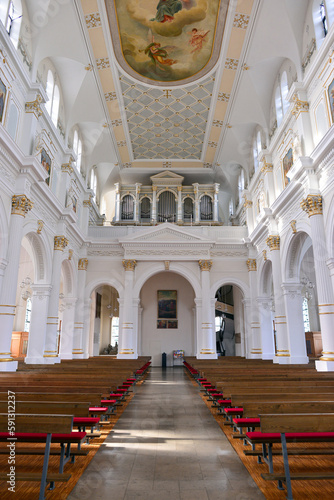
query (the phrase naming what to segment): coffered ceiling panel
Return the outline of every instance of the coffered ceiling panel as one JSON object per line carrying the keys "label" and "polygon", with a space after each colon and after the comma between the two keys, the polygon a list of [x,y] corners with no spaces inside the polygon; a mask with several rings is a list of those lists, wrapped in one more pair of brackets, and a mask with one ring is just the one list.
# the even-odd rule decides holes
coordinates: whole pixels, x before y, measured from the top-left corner
{"label": "coffered ceiling panel", "polygon": [[184,159],[200,160],[203,146],[205,132],[212,99],[212,95],[215,79],[213,75],[204,80],[201,84],[197,84],[181,89],[164,90],[159,88],[149,88],[140,84],[136,84],[123,74],[120,79],[122,94],[131,141],[134,159]]}

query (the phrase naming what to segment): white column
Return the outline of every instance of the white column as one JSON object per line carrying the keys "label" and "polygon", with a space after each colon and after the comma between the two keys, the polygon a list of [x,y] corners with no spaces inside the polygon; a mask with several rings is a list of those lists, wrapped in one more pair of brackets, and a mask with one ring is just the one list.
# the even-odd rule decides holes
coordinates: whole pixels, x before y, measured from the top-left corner
{"label": "white column", "polygon": [[63,301],[65,308],[63,314],[62,321],[62,325],[60,339],[60,351],[59,351],[61,359],[72,359],[73,342],[74,334],[74,321],[75,315],[77,298],[73,297],[65,297]]}
{"label": "white column", "polygon": [[115,221],[118,222],[120,221],[121,214],[120,199],[120,185],[119,183],[115,183],[116,191],[116,197],[115,216]]}
{"label": "white column", "polygon": [[282,278],[280,252],[280,239],[279,235],[270,235],[266,242],[270,249],[270,257],[272,264],[275,311],[275,319],[276,341],[277,352],[274,358],[274,362],[282,364],[289,364],[290,353],[289,346],[285,308],[284,299],[282,291]]}
{"label": "white column", "polygon": [[58,315],[59,303],[59,296],[61,276],[61,267],[63,255],[63,251],[66,247],[69,241],[63,236],[54,236],[54,249],[52,269],[52,288],[49,301],[49,305],[47,321],[46,335],[44,355],[45,363],[52,364],[60,362],[60,358],[58,355],[58,348],[57,344],[59,319]]}
{"label": "white column", "polygon": [[153,197],[152,198],[152,223],[155,224],[156,224],[157,220],[157,186],[152,186]]}
{"label": "white column", "polygon": [[0,259],[0,293],[1,295],[3,280],[5,273],[6,268],[8,264],[8,261],[5,259]]}
{"label": "white column", "polygon": [[65,208],[66,205],[66,199],[67,193],[70,187],[71,179],[71,175],[73,172],[73,168],[71,164],[72,163],[71,158],[69,162],[70,163],[62,164],[61,169],[61,179],[59,183],[58,196],[58,197],[60,201]]}
{"label": "white column", "polygon": [[302,284],[298,283],[283,283],[282,288],[285,304],[290,351],[290,364],[307,364],[309,361],[306,350],[306,346],[302,306],[303,299],[301,293]]}
{"label": "white column", "polygon": [[138,335],[137,350],[138,356],[141,356],[142,354],[142,317],[143,309],[139,302],[138,307]]}
{"label": "white column", "polygon": [[135,340],[134,336],[138,333],[134,330],[133,313],[133,294],[134,272],[137,262],[134,260],[123,260],[123,266],[125,271],[124,286],[123,318],[120,327],[120,338],[118,356],[119,359],[137,359],[137,354],[135,350]]}
{"label": "white column", "polygon": [[82,359],[84,356],[84,347],[83,343],[84,333],[84,313],[85,309],[84,304],[84,294],[86,282],[86,274],[88,263],[88,259],[84,258],[80,258],[78,262],[77,287],[77,301],[75,313],[74,329],[73,346],[72,354],[74,359]]}
{"label": "white column", "polygon": [[195,223],[199,223],[200,221],[200,216],[199,197],[199,190],[198,192],[199,185],[198,183],[194,183],[193,186],[194,186],[195,202]]}
{"label": "white column", "polygon": [[25,114],[23,115],[23,119],[22,130],[26,131],[22,135],[20,145],[21,149],[25,155],[31,155],[33,151],[32,150],[32,146],[35,140],[37,127],[39,118],[42,116],[43,112],[40,106],[44,100],[41,95],[37,93],[32,98],[36,100],[30,101],[25,103]]}
{"label": "white column", "polygon": [[133,299],[132,301],[133,313],[133,349],[135,354],[135,358],[139,357],[138,356],[138,352],[139,334],[140,327],[138,322],[139,316],[140,303],[140,299]]}
{"label": "white column", "polygon": [[242,301],[244,312],[244,330],[245,352],[245,356],[248,360],[251,356],[252,342],[251,336],[252,334],[251,325],[251,300],[249,299],[243,299]]}
{"label": "white column", "polygon": [[182,186],[178,186],[177,188],[178,192],[177,212],[177,223],[181,225],[182,225],[183,221],[182,201]]}
{"label": "white column", "polygon": [[273,359],[275,355],[275,350],[273,329],[272,312],[271,310],[272,304],[271,298],[265,297],[259,297],[257,300],[259,308],[260,318],[261,333],[262,353],[262,359]]}
{"label": "white column", "polygon": [[30,364],[45,364],[45,358],[43,357],[44,351],[46,331],[46,326],[50,294],[52,286],[51,285],[37,284],[31,286],[33,294],[32,297],[32,305],[29,336],[28,339],[28,344],[27,355],[25,359],[25,363]]}
{"label": "white column", "polygon": [[91,323],[92,317],[91,319],[92,300],[93,299],[89,298],[84,301],[84,327],[83,344],[84,356],[83,354],[84,359],[86,359],[90,357],[90,337]]}
{"label": "white column", "polygon": [[249,229],[249,234],[251,233],[254,228],[253,206],[253,202],[247,197],[251,196],[249,191],[248,190],[244,190],[242,196],[244,200],[243,206],[244,208],[246,219],[246,223]]}
{"label": "white column", "polygon": [[12,206],[8,239],[8,249],[7,253],[8,263],[3,277],[3,281],[0,299],[0,371],[15,371],[18,363],[11,358],[11,341],[16,305],[16,296],[22,236],[24,219],[26,214],[30,211],[33,205],[31,201],[24,195],[14,195],[12,198]]}
{"label": "white column", "polygon": [[333,295],[334,293],[334,258],[332,258],[327,260],[327,264],[329,271],[331,279],[332,285]]}
{"label": "white column", "polygon": [[261,332],[261,328],[259,319],[259,315],[257,299],[258,292],[257,279],[257,264],[256,259],[248,259],[247,264],[249,275],[249,284],[251,292],[250,307],[248,310],[248,314],[250,314],[249,322],[250,324],[250,342],[249,346],[248,346],[250,350],[249,357],[255,359],[261,359],[262,357]]}
{"label": "white column", "polygon": [[218,202],[218,196],[219,188],[220,184],[216,183],[214,185],[215,190],[214,195],[213,214],[213,220],[214,222],[218,222],[219,211]]}
{"label": "white column", "polygon": [[322,357],[316,361],[316,369],[319,371],[334,371],[334,336],[333,332],[334,318],[334,295],[329,270],[326,263],[328,258],[325,233],[322,211],[322,197],[319,195],[308,195],[301,205],[303,209],[307,212],[310,220],[315,269],[318,300],[319,316],[321,333],[323,346]]}
{"label": "white column", "polygon": [[137,183],[135,184],[136,188],[136,192],[135,207],[135,211],[134,218],[137,223],[140,221],[140,203],[139,199],[141,183]]}
{"label": "white column", "polygon": [[199,351],[198,355],[198,359],[217,359],[215,333],[215,329],[213,321],[212,302],[210,298],[210,270],[212,266],[212,260],[200,260],[199,264],[201,271],[202,304],[201,305],[201,322],[198,323],[199,331],[198,340],[199,338],[198,347]]}

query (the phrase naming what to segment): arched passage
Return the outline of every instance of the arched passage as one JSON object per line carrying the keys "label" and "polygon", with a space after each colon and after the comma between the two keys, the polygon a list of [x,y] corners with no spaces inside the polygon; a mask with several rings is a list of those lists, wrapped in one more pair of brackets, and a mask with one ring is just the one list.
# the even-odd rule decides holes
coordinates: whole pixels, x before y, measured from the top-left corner
{"label": "arched passage", "polygon": [[195,292],[189,281],[179,274],[171,271],[163,271],[155,274],[146,280],[140,291],[139,334],[138,344],[139,348],[139,354],[152,356],[152,366],[161,366],[162,353],[167,353],[167,366],[173,366],[173,350],[184,350],[186,355],[194,355],[196,351],[195,318]]}

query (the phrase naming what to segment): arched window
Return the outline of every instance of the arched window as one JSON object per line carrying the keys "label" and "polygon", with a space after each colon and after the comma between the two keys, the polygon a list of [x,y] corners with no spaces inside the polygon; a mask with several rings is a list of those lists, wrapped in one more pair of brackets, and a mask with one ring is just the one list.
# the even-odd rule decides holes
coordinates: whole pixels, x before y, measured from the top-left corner
{"label": "arched window", "polygon": [[328,28],[326,15],[326,11],[325,2],[323,1],[321,2],[320,3],[320,14],[323,30],[324,37],[326,36],[328,32]]}
{"label": "arched window", "polygon": [[144,197],[141,202],[141,213],[140,218],[141,216],[141,221],[146,222],[150,220],[151,216],[151,205],[150,200],[148,197]]}
{"label": "arched window", "polygon": [[80,170],[82,158],[82,142],[79,138],[79,136],[77,130],[74,131],[73,144],[73,150],[76,156],[76,161],[75,163],[77,170],[81,171]]}
{"label": "arched window", "polygon": [[188,221],[192,222],[193,218],[193,209],[194,209],[193,205],[193,201],[190,197],[186,197],[188,198],[185,198],[184,203],[183,217],[184,221]]}
{"label": "arched window", "polygon": [[262,132],[258,131],[257,136],[257,151],[258,157],[261,152],[262,150],[262,144],[261,133]]}
{"label": "arched window", "polygon": [[8,4],[7,16],[5,25],[7,33],[8,33],[16,49],[17,48],[19,39],[19,35],[21,26],[22,18],[22,7],[21,0],[10,0]]}
{"label": "arched window", "polygon": [[77,157],[77,163],[76,161],[77,169],[80,171],[82,159],[82,142],[79,138],[78,144]]}
{"label": "arched window", "polygon": [[78,134],[77,130],[74,131],[73,142],[73,151],[77,154],[78,145],[79,137],[78,139]]}
{"label": "arched window", "polygon": [[60,102],[60,96],[59,87],[56,85],[55,85],[53,94],[52,105],[51,118],[55,126],[57,127],[57,123],[58,119]]}
{"label": "arched window", "polygon": [[289,107],[289,103],[286,99],[289,91],[287,76],[287,75],[286,71],[284,71],[281,78],[281,92],[283,108],[283,113],[284,115],[287,111]]}
{"label": "arched window", "polygon": [[281,94],[280,89],[281,88],[277,87],[275,93],[275,104],[276,112],[277,126],[279,127],[283,117],[283,111]]}
{"label": "arched window", "polygon": [[204,221],[207,220],[213,220],[213,213],[212,200],[210,196],[206,195],[205,195],[201,198],[200,203],[200,219]]}
{"label": "arched window", "polygon": [[134,200],[132,196],[130,195],[125,195],[123,199],[122,200],[121,219],[124,220],[133,220],[134,216]]}
{"label": "arched window", "polygon": [[234,208],[233,199],[231,199],[229,203],[229,216],[232,216],[234,212]]}
{"label": "arched window", "polygon": [[53,93],[54,85],[54,79],[53,74],[51,70],[49,70],[47,76],[46,93],[48,97],[48,101],[46,102],[45,107],[50,116],[51,116],[52,104]]}
{"label": "arched window", "polygon": [[94,199],[96,198],[96,194],[97,182],[96,174],[94,169],[92,169],[91,172],[90,185],[90,189],[93,191],[94,195]]}

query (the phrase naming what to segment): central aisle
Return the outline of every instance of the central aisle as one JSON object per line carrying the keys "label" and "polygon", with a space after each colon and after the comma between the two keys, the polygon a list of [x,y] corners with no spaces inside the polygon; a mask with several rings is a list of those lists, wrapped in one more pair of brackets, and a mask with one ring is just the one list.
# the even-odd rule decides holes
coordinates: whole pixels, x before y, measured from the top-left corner
{"label": "central aisle", "polygon": [[110,498],[114,500],[217,500],[224,499],[242,500],[265,499],[250,476],[212,415],[198,394],[199,388],[193,386],[182,367],[165,369],[153,368],[145,382],[139,387],[135,387],[136,394],[91,462],[68,498],[71,500],[80,499],[106,500]]}

